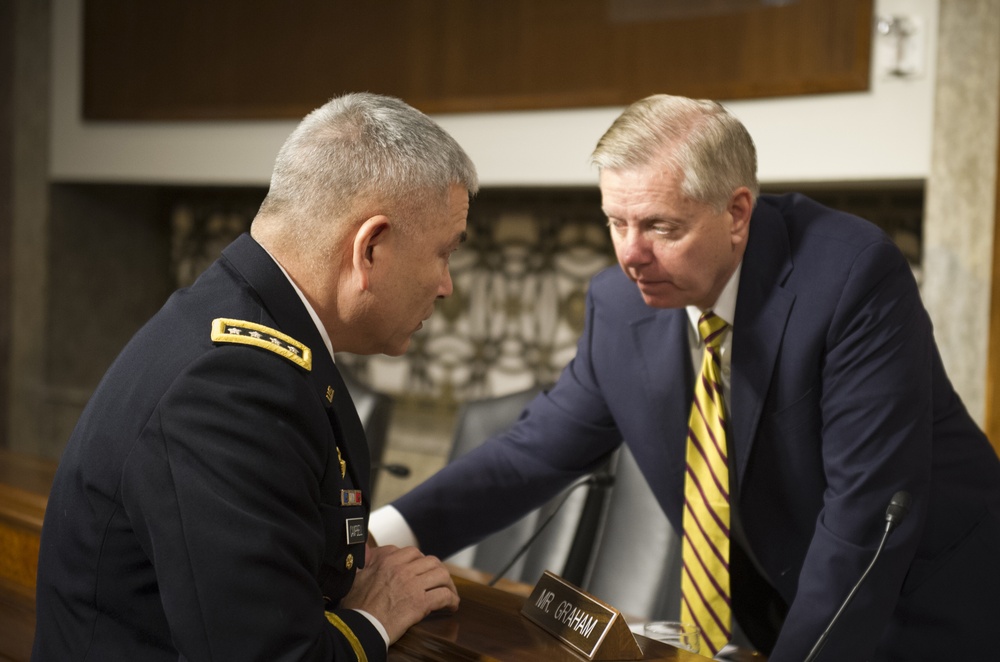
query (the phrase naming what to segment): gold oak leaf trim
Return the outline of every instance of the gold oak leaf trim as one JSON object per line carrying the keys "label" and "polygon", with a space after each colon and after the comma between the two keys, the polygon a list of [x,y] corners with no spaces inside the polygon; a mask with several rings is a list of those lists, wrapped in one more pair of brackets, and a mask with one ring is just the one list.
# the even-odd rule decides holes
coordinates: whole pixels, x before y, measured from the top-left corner
{"label": "gold oak leaf trim", "polygon": [[280,331],[252,322],[227,318],[215,318],[212,323],[211,338],[213,342],[241,344],[255,346],[275,353],[298,365],[308,371],[312,369],[312,351],[306,346]]}

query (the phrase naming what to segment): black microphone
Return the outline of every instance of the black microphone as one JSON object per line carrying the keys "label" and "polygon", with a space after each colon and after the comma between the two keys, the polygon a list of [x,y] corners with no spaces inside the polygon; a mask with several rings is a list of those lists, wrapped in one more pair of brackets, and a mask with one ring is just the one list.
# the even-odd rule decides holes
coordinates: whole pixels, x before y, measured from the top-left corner
{"label": "black microphone", "polygon": [[909,493],[905,491],[898,491],[892,498],[886,512],[886,526],[887,532],[902,522],[903,519],[908,512],[910,507],[911,497]]}
{"label": "black microphone", "polygon": [[614,476],[603,471],[591,475],[577,482],[568,488],[562,499],[545,520],[534,532],[529,538],[515,553],[505,566],[495,574],[487,585],[493,587],[524,554],[561,509],[575,490],[584,486],[590,486],[600,488],[607,488],[613,485],[615,480]]}
{"label": "black microphone", "polygon": [[812,662],[819,654],[836,622],[853,598],[875,564],[892,530],[900,524],[909,510],[911,499],[910,493],[904,491],[900,491],[894,494],[886,511],[886,526],[880,543],[871,562],[840,607],[825,630],[815,644],[804,662]]}
{"label": "black microphone", "polygon": [[410,476],[411,472],[410,468],[406,465],[389,463],[390,464],[386,464],[377,463],[372,465],[372,470],[374,471],[383,470],[396,477],[405,478]]}

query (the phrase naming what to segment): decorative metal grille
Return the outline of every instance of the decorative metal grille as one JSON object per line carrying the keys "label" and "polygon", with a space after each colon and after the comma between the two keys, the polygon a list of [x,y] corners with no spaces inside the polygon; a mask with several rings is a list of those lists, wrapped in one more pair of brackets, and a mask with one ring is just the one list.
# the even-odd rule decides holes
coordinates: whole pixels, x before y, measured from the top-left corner
{"label": "decorative metal grille", "polygon": [[582,329],[586,288],[591,277],[615,259],[596,190],[573,190],[554,192],[490,191],[473,202],[470,212],[468,242],[452,257],[453,296],[440,301],[436,312],[414,338],[409,351],[402,358],[345,356],[344,360],[369,383],[380,390],[449,403],[509,393],[538,384],[552,383],[575,353],[576,341]]}
{"label": "decorative metal grille", "polygon": [[[364,382],[403,401],[449,407],[469,399],[502,395],[536,385],[552,383],[573,355],[583,323],[585,291],[590,277],[615,260],[597,188],[524,189],[486,189],[471,203],[467,243],[452,257],[453,296],[439,302],[436,313],[413,338],[410,350],[403,357],[363,356],[341,353],[336,358]],[[265,192],[257,189],[194,189],[180,192],[173,214],[173,267],[178,286],[187,285],[218,256],[221,249],[248,227]],[[881,225],[894,237],[919,272],[923,189],[903,186],[895,189],[866,190],[829,188],[807,192],[821,202],[865,217]]]}
{"label": "decorative metal grille", "polygon": [[[336,360],[372,387],[402,398],[451,405],[468,399],[501,395],[537,384],[551,383],[575,353],[576,341],[582,329],[586,288],[591,276],[615,260],[596,188],[554,190],[485,190],[470,206],[467,242],[451,257],[454,295],[439,302],[435,314],[414,337],[408,352],[403,357],[367,356],[339,353]],[[257,207],[252,201],[223,203],[196,196],[176,205],[173,215],[173,263],[178,286],[189,285],[232,239],[247,229]]]}

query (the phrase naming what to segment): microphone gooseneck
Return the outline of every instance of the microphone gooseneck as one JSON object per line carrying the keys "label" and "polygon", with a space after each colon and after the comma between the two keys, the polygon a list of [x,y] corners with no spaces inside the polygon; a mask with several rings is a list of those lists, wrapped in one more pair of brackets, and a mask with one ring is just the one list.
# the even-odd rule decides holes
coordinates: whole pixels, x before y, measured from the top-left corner
{"label": "microphone gooseneck", "polygon": [[575,490],[584,486],[591,486],[601,488],[610,487],[614,482],[614,476],[605,472],[599,472],[591,475],[575,483],[569,487],[561,500],[542,523],[516,552],[504,567],[493,576],[487,585],[493,587],[523,555],[554,518]]}
{"label": "microphone gooseneck", "polygon": [[819,654],[835,624],[853,598],[875,564],[892,530],[900,524],[909,510],[911,499],[910,493],[904,491],[899,491],[894,494],[886,511],[885,519],[886,525],[882,538],[870,563],[858,581],[854,586],[820,637],[814,645],[804,662],[813,662]]}
{"label": "microphone gooseneck", "polygon": [[386,464],[377,463],[371,467],[375,470],[383,470],[392,475],[397,477],[404,478],[409,477],[411,473],[411,469],[405,465],[392,463]]}

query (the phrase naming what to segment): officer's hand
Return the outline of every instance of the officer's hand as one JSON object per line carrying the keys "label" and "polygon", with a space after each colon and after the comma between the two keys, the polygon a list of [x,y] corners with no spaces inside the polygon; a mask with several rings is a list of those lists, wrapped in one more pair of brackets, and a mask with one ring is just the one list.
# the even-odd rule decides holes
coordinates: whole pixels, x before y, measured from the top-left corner
{"label": "officer's hand", "polygon": [[434,611],[442,609],[453,611],[458,608],[459,598],[449,572],[437,558],[424,555],[414,547],[398,548],[393,546],[367,547],[366,554],[366,566],[358,571],[352,588],[341,603],[342,607],[364,610],[379,620],[387,630],[391,644],[399,639],[407,629]]}

